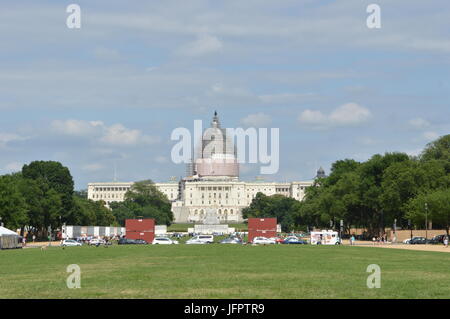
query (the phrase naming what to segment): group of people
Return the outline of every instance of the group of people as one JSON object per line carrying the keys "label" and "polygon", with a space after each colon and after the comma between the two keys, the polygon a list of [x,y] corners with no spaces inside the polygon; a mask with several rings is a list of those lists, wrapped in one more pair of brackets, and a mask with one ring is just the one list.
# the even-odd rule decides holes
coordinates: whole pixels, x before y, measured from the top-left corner
{"label": "group of people", "polygon": [[387,243],[388,243],[387,236],[387,234],[384,234],[378,237],[373,237],[372,240],[374,246],[377,243],[381,245]]}
{"label": "group of people", "polygon": [[93,239],[100,239],[104,240],[106,244],[113,241],[117,241],[122,237],[118,235],[114,235],[112,236],[102,236],[98,237],[90,236],[84,236],[76,238],[77,241],[83,244],[87,244]]}

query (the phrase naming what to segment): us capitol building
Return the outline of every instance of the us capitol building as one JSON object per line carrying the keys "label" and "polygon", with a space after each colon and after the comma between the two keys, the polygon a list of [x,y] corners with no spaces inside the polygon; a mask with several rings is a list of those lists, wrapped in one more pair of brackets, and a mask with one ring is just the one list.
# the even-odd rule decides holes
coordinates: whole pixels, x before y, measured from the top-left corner
{"label": "us capitol building", "polygon": [[[216,111],[209,128],[205,130],[194,159],[187,166],[187,176],[179,181],[174,180],[164,183],[155,183],[156,187],[171,200],[175,223],[203,223],[209,210],[214,209],[218,218],[221,223],[238,223],[243,221],[241,210],[249,205],[258,192],[268,195],[280,194],[301,201],[305,194],[305,189],[313,184],[313,181],[305,181],[278,183],[280,182],[267,182],[260,179],[252,182],[239,181],[239,166],[236,149],[231,138],[226,134],[226,130],[221,127]],[[108,207],[110,203],[123,201],[126,193],[134,182],[111,182],[107,183],[88,183],[88,199],[96,201],[103,200]],[[321,167],[317,172],[317,178],[326,175]]]}

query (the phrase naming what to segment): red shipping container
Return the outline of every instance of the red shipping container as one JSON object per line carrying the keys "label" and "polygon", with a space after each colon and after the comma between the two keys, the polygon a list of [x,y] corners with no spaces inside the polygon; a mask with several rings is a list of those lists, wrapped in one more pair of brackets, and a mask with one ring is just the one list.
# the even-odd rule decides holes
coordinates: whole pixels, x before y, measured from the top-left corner
{"label": "red shipping container", "polygon": [[155,236],[155,219],[128,219],[125,221],[126,233],[126,238],[133,239],[142,239],[151,244]]}
{"label": "red shipping container", "polygon": [[276,237],[277,233],[277,218],[248,218],[248,242],[252,242],[255,237],[265,237],[267,238]]}

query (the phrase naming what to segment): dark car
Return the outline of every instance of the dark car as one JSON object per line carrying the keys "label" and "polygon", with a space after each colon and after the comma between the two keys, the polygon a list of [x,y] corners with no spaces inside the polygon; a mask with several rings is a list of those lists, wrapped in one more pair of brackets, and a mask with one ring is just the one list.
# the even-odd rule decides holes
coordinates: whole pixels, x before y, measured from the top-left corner
{"label": "dark car", "polygon": [[443,235],[437,235],[435,236],[430,240],[429,241],[430,244],[443,244],[444,239],[446,235],[445,234]]}
{"label": "dark car", "polygon": [[286,244],[306,244],[304,245],[308,244],[308,242],[304,240],[300,239],[290,238],[286,239],[281,243]]}
{"label": "dark car", "polygon": [[118,242],[119,245],[133,244],[137,244],[136,241],[137,240],[125,238],[120,238]]}
{"label": "dark car", "polygon": [[409,244],[427,244],[428,242],[428,240],[423,237],[418,237],[411,239],[409,242]]}
{"label": "dark car", "polygon": [[148,243],[148,242],[142,239],[136,239],[135,241],[134,239],[134,244],[142,244],[147,245]]}

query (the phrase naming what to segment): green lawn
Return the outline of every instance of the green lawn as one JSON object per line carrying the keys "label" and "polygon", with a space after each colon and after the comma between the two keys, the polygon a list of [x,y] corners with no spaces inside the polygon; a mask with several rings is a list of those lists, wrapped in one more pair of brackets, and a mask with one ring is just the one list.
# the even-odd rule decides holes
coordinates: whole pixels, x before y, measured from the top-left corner
{"label": "green lawn", "polygon": [[[450,298],[450,253],[427,252],[366,247],[332,246],[271,246],[197,245],[179,245],[170,246],[150,246],[72,247],[64,249],[56,247],[45,250],[31,249],[0,251],[0,298]],[[81,289],[67,289],[66,284],[66,267],[70,264],[78,264],[81,268]],[[366,285],[367,276],[366,269],[369,264],[378,264],[381,268],[381,289],[369,289]]]}

